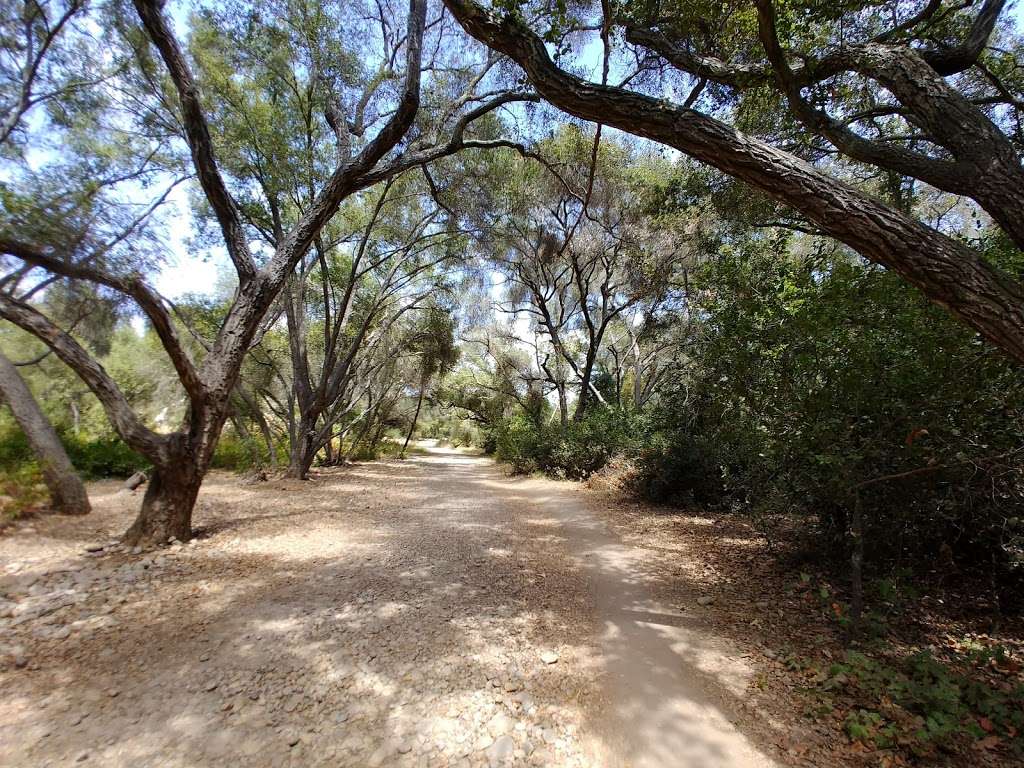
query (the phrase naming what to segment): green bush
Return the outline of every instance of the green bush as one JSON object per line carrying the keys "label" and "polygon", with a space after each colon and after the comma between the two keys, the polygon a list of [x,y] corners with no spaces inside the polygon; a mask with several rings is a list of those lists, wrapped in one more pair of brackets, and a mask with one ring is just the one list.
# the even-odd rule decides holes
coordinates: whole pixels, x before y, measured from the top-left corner
{"label": "green bush", "polygon": [[0,468],[7,470],[14,470],[20,466],[33,461],[33,456],[24,433],[12,422],[4,425],[4,429],[0,433]]}
{"label": "green bush", "polygon": [[211,460],[211,468],[222,469],[239,472],[245,471],[255,466],[253,449],[245,440],[229,435],[222,435],[218,442]]}
{"label": "green bush", "polygon": [[768,527],[775,518],[802,516],[815,524],[827,547],[845,547],[850,514],[856,495],[863,506],[868,560],[877,564],[915,557],[930,563],[941,549],[951,549],[959,564],[998,564],[1011,585],[1024,569],[1024,528],[1018,524],[1024,497],[1024,382],[1020,368],[888,272],[835,253],[788,258],[784,244],[751,242],[704,266],[695,277],[696,314],[702,318],[686,356],[652,414],[652,447],[641,455],[638,487],[657,499],[694,497],[704,502],[722,494]]}
{"label": "green bush", "polygon": [[818,692],[826,697],[838,693],[856,703],[843,722],[847,735],[853,740],[884,749],[899,744],[922,756],[942,748],[991,736],[1006,740],[1008,748],[1019,754],[1024,750],[1024,685],[994,685],[972,670],[969,659],[939,660],[926,650],[902,659],[877,658],[858,652],[851,651],[819,678]]}
{"label": "green bush", "polygon": [[0,521],[15,519],[26,514],[46,507],[49,502],[49,493],[43,481],[42,474],[35,462],[29,461],[21,464],[15,468],[0,468]]}
{"label": "green bush", "polygon": [[62,439],[70,459],[84,479],[94,479],[110,477],[127,477],[135,472],[149,467],[149,461],[131,449],[122,440],[115,438],[107,438],[88,440],[63,435]]}
{"label": "green bush", "polygon": [[539,424],[524,416],[516,416],[501,424],[494,432],[495,452],[498,459],[507,463],[518,473],[544,472],[553,476],[574,479],[582,479],[601,469],[617,453],[635,453],[643,442],[646,429],[642,417],[614,408],[595,407],[581,421],[571,421],[564,428],[558,423]]}
{"label": "green bush", "polygon": [[[255,468],[266,467],[270,462],[270,457],[266,445],[262,440],[258,441],[240,437],[232,431],[225,431],[219,439],[211,461],[211,468],[220,469],[236,472],[246,472]],[[277,445],[277,457],[287,457],[288,453],[287,443],[283,442]]]}
{"label": "green bush", "polygon": [[718,462],[719,457],[715,448],[699,437],[684,433],[671,434],[661,431],[651,434],[649,442],[639,453],[637,465],[638,473],[629,481],[633,491],[644,497],[660,503],[677,503],[715,504],[722,499],[724,491],[722,472]]}
{"label": "green bush", "polygon": [[[137,471],[149,467],[149,462],[116,437],[89,438],[64,433],[59,436],[72,463],[85,480],[111,477],[127,477]],[[26,466],[32,465],[35,459],[24,435],[16,426],[12,425],[0,437],[0,468],[8,472],[15,472]]]}

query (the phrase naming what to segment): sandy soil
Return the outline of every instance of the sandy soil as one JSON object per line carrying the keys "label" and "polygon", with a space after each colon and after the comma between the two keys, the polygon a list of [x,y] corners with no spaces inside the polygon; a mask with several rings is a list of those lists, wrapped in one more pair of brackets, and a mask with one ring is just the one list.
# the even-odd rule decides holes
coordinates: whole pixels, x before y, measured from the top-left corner
{"label": "sandy soil", "polygon": [[435,448],[426,456],[323,471],[311,482],[273,481],[249,485],[236,476],[214,474],[204,484],[194,520],[201,534],[192,542],[141,554],[84,551],[126,529],[140,498],[117,493],[117,483],[93,484],[94,515],[80,519],[45,517],[16,526],[0,542],[0,765],[250,766],[749,766],[772,765],[770,732],[743,706],[754,672],[731,642],[714,630],[714,607],[697,593],[664,592],[660,557],[640,542],[625,543],[593,496],[570,483],[507,477],[487,460]]}

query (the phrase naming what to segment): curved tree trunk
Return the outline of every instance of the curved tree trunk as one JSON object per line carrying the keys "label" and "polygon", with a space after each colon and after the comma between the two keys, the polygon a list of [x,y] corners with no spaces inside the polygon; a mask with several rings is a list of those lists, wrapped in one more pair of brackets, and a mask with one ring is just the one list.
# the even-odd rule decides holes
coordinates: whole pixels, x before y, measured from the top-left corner
{"label": "curved tree trunk", "polygon": [[43,413],[28,387],[12,362],[0,352],[0,391],[11,409],[13,416],[28,439],[29,444],[39,463],[55,509],[61,513],[77,515],[87,514],[91,509],[87,493],[54,429]]}
{"label": "curved tree trunk", "polygon": [[986,261],[980,253],[824,173],[798,157],[742,133],[728,125],[692,109],[621,88],[590,83],[556,66],[543,43],[521,20],[510,15],[499,17],[472,0],[443,0],[468,34],[516,61],[544,100],[572,116],[616,128],[676,149],[758,189],[778,201],[793,207],[827,234],[849,246],[864,257],[895,272],[917,288],[933,303],[946,309],[1019,362],[1024,363],[1024,286]]}

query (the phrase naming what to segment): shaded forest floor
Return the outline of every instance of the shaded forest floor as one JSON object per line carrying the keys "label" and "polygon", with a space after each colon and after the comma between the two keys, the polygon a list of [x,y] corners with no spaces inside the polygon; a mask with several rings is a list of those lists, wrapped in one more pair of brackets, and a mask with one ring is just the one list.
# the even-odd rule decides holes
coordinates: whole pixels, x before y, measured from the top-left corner
{"label": "shaded forest floor", "polygon": [[[655,510],[604,493],[539,478],[508,478],[487,459],[434,449],[428,455],[320,471],[310,483],[280,480],[251,484],[233,475],[214,473],[204,485],[194,520],[200,531],[195,541],[137,555],[85,549],[108,541],[127,526],[140,500],[107,481],[89,486],[96,512],[85,518],[39,517],[18,523],[0,540],[0,765],[86,765],[708,766],[898,764],[906,750],[867,749],[844,730],[842,692],[829,691],[834,709],[824,713],[816,663],[842,653],[817,580],[794,582],[744,525]],[[990,739],[984,747],[919,759],[938,764],[1010,765],[1004,743]]]}

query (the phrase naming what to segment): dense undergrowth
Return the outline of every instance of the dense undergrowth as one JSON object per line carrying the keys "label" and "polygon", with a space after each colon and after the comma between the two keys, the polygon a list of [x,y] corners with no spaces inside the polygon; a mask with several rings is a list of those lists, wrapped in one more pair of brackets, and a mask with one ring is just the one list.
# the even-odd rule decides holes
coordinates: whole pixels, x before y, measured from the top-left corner
{"label": "dense undergrowth", "polygon": [[748,516],[770,541],[795,518],[823,557],[843,553],[855,503],[862,507],[868,560],[876,569],[930,567],[938,559],[953,567],[982,570],[1003,580],[1006,601],[1016,602],[1024,558],[1024,380],[1017,367],[884,271],[825,255],[780,260],[769,247],[728,252],[702,269],[698,316],[671,381],[648,409],[598,408],[566,426],[517,414],[494,425],[491,435],[496,454],[519,472],[539,471],[571,478],[586,478],[616,456],[630,458],[628,483],[636,493],[656,501],[702,505]]}

